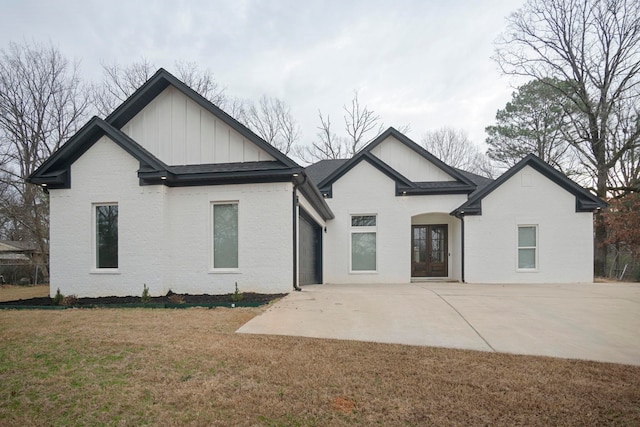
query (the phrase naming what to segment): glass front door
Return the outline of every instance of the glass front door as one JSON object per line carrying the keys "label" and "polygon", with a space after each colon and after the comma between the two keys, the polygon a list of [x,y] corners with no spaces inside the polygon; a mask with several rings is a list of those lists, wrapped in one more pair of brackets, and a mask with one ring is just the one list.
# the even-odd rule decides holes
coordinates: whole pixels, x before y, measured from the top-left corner
{"label": "glass front door", "polygon": [[414,225],[412,228],[412,250],[411,257],[412,261],[411,268],[412,277],[448,277],[448,255],[447,240],[448,225]]}

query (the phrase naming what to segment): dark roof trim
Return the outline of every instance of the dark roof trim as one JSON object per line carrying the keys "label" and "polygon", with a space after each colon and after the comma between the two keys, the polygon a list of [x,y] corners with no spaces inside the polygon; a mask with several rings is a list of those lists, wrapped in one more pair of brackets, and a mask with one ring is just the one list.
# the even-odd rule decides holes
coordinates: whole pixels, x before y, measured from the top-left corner
{"label": "dark roof trim", "polygon": [[[332,197],[332,184],[343,176],[361,161],[365,160],[396,182],[396,195],[418,195],[470,193],[476,189],[476,184],[464,175],[453,168],[447,165],[420,146],[392,127],[390,127],[346,162],[336,169],[317,185],[327,197]],[[419,188],[413,182],[371,153],[372,149],[391,136],[393,137],[454,178],[461,184],[457,187],[441,188]]]}
{"label": "dark roof trim", "polygon": [[173,86],[193,101],[262,149],[285,165],[292,168],[299,167],[298,164],[243,125],[164,69],[160,69],[104,120],[119,129],[136,115],[164,90],[170,85]]}
{"label": "dark roof trim", "polygon": [[402,193],[401,188],[405,191],[415,187],[413,183],[390,166],[372,154],[365,151],[358,154],[338,168],[324,180],[319,184],[320,191],[328,197],[332,197],[332,184],[362,161],[365,161],[377,169],[396,182],[396,194],[399,195]]}
{"label": "dark roof trim", "polygon": [[51,188],[70,188],[71,182],[70,166],[104,135],[108,137],[140,162],[142,169],[159,172],[168,169],[166,165],[125,134],[97,117],[94,117],[48,159],[30,176],[25,180],[30,183],[42,185]]}
{"label": "dark roof trim", "polygon": [[441,187],[437,186],[429,187],[419,187],[405,188],[399,187],[397,191],[399,194],[408,196],[415,195],[426,195],[449,194],[468,194],[474,191],[476,187],[470,185],[458,183],[457,185],[447,186]]}
{"label": "dark roof trim", "polygon": [[575,195],[576,199],[576,212],[591,212],[597,209],[605,208],[608,204],[589,192],[533,154],[529,154],[523,159],[490,184],[480,190],[459,207],[452,211],[451,215],[457,216],[470,215],[482,215],[482,199],[488,195],[526,166],[530,166],[537,171],[565,190]]}
{"label": "dark roof trim", "polygon": [[248,163],[240,164],[237,169],[231,164],[217,165],[229,169],[216,171],[214,165],[206,165],[210,170],[202,171],[204,165],[174,166],[168,166],[162,162],[125,134],[99,118],[94,117],[64,145],[37,169],[26,181],[45,186],[50,189],[67,188],[71,186],[70,166],[104,135],[108,137],[141,163],[138,172],[141,185],[192,186],[197,185],[211,185],[291,181],[294,174],[302,172],[302,167],[290,167],[284,166],[279,162],[273,161],[273,167],[269,168],[268,162],[259,162],[259,169],[251,170]]}
{"label": "dark roof trim", "polygon": [[424,148],[391,126],[359,152],[370,151],[390,136],[393,137],[403,144],[417,153],[452,177],[468,185],[476,186],[474,183],[464,175],[442,161],[429,152]]}
{"label": "dark roof trim", "polygon": [[309,201],[316,211],[325,221],[331,219],[336,218],[327,204],[322,195],[316,186],[308,177],[305,172],[302,172],[302,182],[298,184],[298,188],[303,196]]}
{"label": "dark roof trim", "polygon": [[281,168],[262,170],[229,171],[217,172],[192,172],[180,170],[176,171],[170,167],[165,171],[147,170],[139,169],[138,174],[141,185],[165,185],[169,187],[195,186],[214,185],[256,183],[279,182],[289,182],[293,180],[294,175],[302,172],[302,168]]}

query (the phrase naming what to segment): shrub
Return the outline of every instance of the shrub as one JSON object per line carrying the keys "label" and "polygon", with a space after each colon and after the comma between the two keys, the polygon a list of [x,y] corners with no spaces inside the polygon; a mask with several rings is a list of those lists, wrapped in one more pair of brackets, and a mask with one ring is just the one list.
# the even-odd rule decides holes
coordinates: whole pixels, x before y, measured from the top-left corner
{"label": "shrub", "polygon": [[76,295],[72,294],[70,295],[64,296],[61,303],[64,306],[68,306],[66,307],[78,305],[78,299]]}
{"label": "shrub", "polygon": [[231,296],[232,301],[234,302],[238,302],[242,301],[244,296],[242,292],[239,291],[238,286],[236,281],[235,286],[235,291]]}
{"label": "shrub", "polygon": [[53,304],[57,306],[61,305],[63,301],[64,297],[61,293],[59,288],[58,287],[56,294],[53,299]]}
{"label": "shrub", "polygon": [[183,296],[178,294],[173,293],[169,296],[168,297],[168,301],[173,304],[184,304],[185,302],[184,298]]}
{"label": "shrub", "polygon": [[141,300],[143,303],[147,303],[151,302],[151,297],[149,291],[149,290],[146,284],[143,285],[143,290],[141,298]]}

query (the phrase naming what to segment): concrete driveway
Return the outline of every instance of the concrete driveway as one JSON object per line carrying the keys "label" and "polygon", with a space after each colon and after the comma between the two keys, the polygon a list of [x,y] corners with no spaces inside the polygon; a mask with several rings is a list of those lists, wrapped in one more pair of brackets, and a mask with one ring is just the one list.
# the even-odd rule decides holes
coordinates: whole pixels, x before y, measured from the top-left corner
{"label": "concrete driveway", "polygon": [[293,292],[241,327],[237,332],[355,340],[430,346],[581,359],[640,365],[640,285],[615,283],[544,285],[481,285],[450,283],[415,283],[387,285],[324,285],[308,286],[301,292]]}

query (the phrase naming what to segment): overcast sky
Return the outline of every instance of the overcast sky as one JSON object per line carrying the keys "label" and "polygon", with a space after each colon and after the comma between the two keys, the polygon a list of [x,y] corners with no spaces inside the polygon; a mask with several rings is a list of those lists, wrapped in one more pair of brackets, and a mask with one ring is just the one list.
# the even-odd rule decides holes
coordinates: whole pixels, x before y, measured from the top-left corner
{"label": "overcast sky", "polygon": [[505,28],[505,17],[523,5],[521,0],[312,1],[308,0],[280,1],[186,1],[0,0],[0,47],[5,48],[9,41],[52,41],[68,58],[81,60],[81,73],[87,79],[100,80],[102,62],[127,64],[144,57],[157,66],[172,70],[175,60],[194,61],[203,69],[209,68],[229,96],[257,99],[263,94],[279,97],[288,103],[302,128],[302,143],[315,139],[318,109],[330,114],[337,131],[342,132],[342,104],[349,103],[354,89],[358,90],[361,101],[380,115],[386,126],[412,125],[409,137],[418,142],[424,132],[446,126],[464,129],[475,143],[482,144],[485,138],[484,127],[493,123],[496,111],[509,100],[516,82],[501,74],[492,59],[495,38]]}

